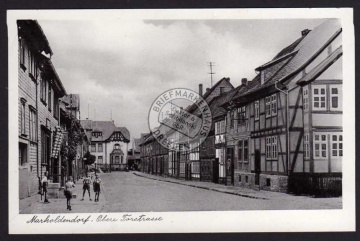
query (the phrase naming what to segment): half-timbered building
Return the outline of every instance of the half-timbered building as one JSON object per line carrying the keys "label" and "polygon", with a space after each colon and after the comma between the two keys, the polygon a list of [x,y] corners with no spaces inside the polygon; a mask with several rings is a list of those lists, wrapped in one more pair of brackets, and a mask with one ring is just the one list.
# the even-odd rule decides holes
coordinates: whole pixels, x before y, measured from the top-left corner
{"label": "half-timbered building", "polygon": [[255,69],[259,73],[249,84],[249,88],[234,95],[230,101],[223,105],[228,111],[227,129],[230,130],[227,136],[227,161],[234,167],[234,184],[273,191],[307,193],[316,194],[326,189],[333,193],[341,193],[341,172],[342,148],[342,122],[341,89],[342,83],[341,58],[342,54],[341,39],[341,26],[338,20],[328,20],[311,31],[307,29],[301,32],[301,37],[285,48],[271,61]]}

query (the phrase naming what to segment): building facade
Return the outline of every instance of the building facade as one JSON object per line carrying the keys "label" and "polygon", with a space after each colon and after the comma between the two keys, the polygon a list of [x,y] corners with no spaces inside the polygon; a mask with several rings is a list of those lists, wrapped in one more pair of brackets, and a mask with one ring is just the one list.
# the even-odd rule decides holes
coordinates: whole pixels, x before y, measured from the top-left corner
{"label": "building facade", "polygon": [[[188,143],[184,140],[178,142],[179,150],[168,151],[168,175],[178,178],[198,178],[202,181],[207,181],[264,190],[313,195],[341,195],[343,143],[342,122],[342,30],[339,20],[328,20],[312,30],[304,29],[297,40],[283,49],[271,60],[256,68],[257,76],[252,80],[242,79],[241,85],[234,89],[228,80],[224,78],[205,93],[203,97],[209,104],[213,117],[213,129],[199,147],[190,152],[181,152],[182,145],[188,144],[196,147],[197,143]],[[151,161],[154,156],[156,141],[149,135],[143,138],[141,155],[145,162],[143,171],[150,173],[154,165]],[[185,110],[195,115],[199,114],[190,107]],[[173,132],[173,140],[178,139]],[[198,93],[202,94],[202,85]]]}
{"label": "building facade", "polygon": [[[59,118],[60,112],[58,99],[67,94],[52,64],[50,59],[53,54],[46,37],[37,21],[31,20],[17,20],[18,32],[18,59],[19,63],[18,72],[19,113],[18,117],[19,143],[19,191],[20,199],[31,195],[37,192],[40,188],[39,183],[45,171],[47,171],[51,174],[58,168],[60,162],[58,153],[59,149],[54,147],[56,137],[60,135],[59,126]],[[59,181],[50,176],[51,183]]]}
{"label": "building facade", "polygon": [[289,46],[285,48],[272,60],[256,69],[259,73],[252,82],[249,88],[236,94],[229,103],[222,106],[228,110],[227,117],[231,120],[227,124],[227,160],[234,169],[234,185],[274,191],[312,194],[313,195],[341,195],[342,136],[342,122],[341,89],[342,83],[341,58],[342,54],[341,39],[341,26],[337,20],[329,20],[311,31],[307,30],[302,31],[302,36]]}
{"label": "building facade", "polygon": [[96,165],[100,168],[107,171],[122,171],[127,168],[128,154],[128,145],[130,141],[130,132],[124,127],[117,127],[113,121],[92,121],[92,120],[81,120],[81,124],[91,141],[90,149],[90,153],[96,157]]}

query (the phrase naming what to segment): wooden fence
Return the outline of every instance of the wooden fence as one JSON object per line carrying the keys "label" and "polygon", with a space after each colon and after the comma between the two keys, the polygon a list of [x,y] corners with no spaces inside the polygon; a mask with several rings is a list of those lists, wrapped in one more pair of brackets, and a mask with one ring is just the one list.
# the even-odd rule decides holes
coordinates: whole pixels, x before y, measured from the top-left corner
{"label": "wooden fence", "polygon": [[289,176],[288,189],[289,193],[299,195],[311,195],[317,197],[336,197],[342,195],[342,173],[293,173]]}

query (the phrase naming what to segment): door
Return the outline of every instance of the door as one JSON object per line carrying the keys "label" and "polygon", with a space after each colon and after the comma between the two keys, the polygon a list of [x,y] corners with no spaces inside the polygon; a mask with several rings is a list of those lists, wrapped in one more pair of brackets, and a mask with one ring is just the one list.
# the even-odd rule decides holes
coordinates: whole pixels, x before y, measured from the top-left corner
{"label": "door", "polygon": [[216,158],[213,162],[212,160],[213,166],[213,182],[215,183],[219,183],[219,158]]}
{"label": "door", "polygon": [[232,146],[231,148],[227,148],[226,169],[226,185],[230,185],[228,184],[234,185],[234,159],[233,161],[234,155],[234,149]]}
{"label": "door", "polygon": [[260,176],[261,168],[261,159],[260,150],[255,150],[255,185],[259,185]]}

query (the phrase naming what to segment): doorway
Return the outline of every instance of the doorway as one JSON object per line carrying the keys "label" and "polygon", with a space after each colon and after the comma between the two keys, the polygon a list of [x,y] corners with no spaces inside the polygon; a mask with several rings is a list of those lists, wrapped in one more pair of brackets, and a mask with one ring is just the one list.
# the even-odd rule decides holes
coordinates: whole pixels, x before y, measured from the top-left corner
{"label": "doorway", "polygon": [[259,185],[260,180],[261,164],[261,159],[260,150],[255,150],[255,185]]}

